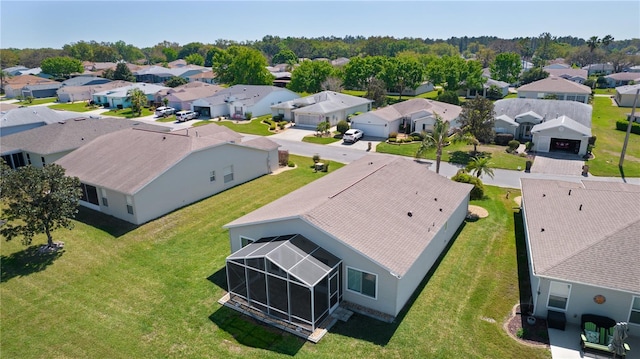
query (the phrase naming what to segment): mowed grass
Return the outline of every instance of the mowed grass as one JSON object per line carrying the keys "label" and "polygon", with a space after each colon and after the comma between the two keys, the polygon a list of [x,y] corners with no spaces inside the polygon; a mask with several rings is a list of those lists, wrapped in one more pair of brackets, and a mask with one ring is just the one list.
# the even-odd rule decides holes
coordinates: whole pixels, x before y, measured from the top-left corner
{"label": "mowed grass", "polygon": [[142,108],[141,114],[138,116],[139,115],[134,116],[134,115],[131,108],[127,108],[123,109],[114,109],[100,114],[103,116],[119,117],[128,118],[135,118],[149,116],[153,114],[155,112],[148,108]]}
{"label": "mowed grass", "polygon": [[49,97],[45,98],[40,98],[34,99],[30,102],[26,100],[20,101],[15,103],[16,105],[25,106],[31,106],[44,104],[56,102],[57,98],[55,97]]}
{"label": "mowed grass", "polygon": [[269,125],[261,122],[262,121],[262,117],[253,119],[251,121],[241,120],[235,121],[237,120],[210,121],[211,120],[196,122],[193,126],[199,126],[201,122],[205,124],[209,123],[214,122],[219,125],[227,127],[234,131],[241,133],[257,135],[265,136],[269,136],[274,134],[274,132],[269,131]]}
{"label": "mowed grass", "polygon": [[[618,119],[625,119],[627,114],[631,113],[632,109],[628,108],[613,106],[611,98],[595,96],[593,103],[592,126],[592,134],[597,137],[596,145],[593,151],[595,158],[586,162],[590,167],[589,169],[590,173],[596,176],[609,176],[620,177],[622,174],[618,166],[621,152],[624,141],[626,135],[625,131],[616,130],[615,124]],[[640,135],[631,133],[630,136],[623,166],[623,172],[625,177],[640,177]]]}
{"label": "mowed grass", "polygon": [[[497,168],[515,170],[524,169],[527,158],[512,154],[506,153],[506,146],[488,145],[479,145],[476,150],[482,155],[491,157],[492,168]],[[466,165],[472,158],[471,154],[473,146],[462,143],[453,143],[443,148],[442,157],[442,162],[448,162],[464,164]],[[376,146],[376,152],[414,157],[420,146],[419,142],[408,143],[404,144],[394,144],[383,142]],[[432,160],[436,160],[436,150],[433,148],[425,153],[424,157]]]}
{"label": "mowed grass", "polygon": [[[505,190],[487,186],[488,199],[473,202],[489,210],[489,218],[465,224],[437,267],[427,276],[412,303],[394,323],[388,324],[355,314],[347,323],[339,322],[319,344],[311,344],[289,334],[260,324],[218,304],[225,291],[224,260],[229,253],[228,234],[222,225],[324,175],[310,170],[311,158],[290,157],[299,167],[273,176],[265,176],[176,211],[137,228],[94,212],[82,211],[73,231],[57,230],[54,239],[66,243],[64,252],[55,259],[22,258],[28,251],[17,241],[2,243],[2,279],[0,283],[2,335],[1,340],[2,356],[8,358],[72,357],[77,358],[277,358],[295,356],[306,358],[360,358],[379,357],[402,358],[515,358],[550,358],[549,350],[526,347],[509,338],[501,326],[518,298],[517,258],[514,238],[513,201],[505,199]],[[46,241],[40,236],[34,240],[34,245]],[[332,171],[341,165],[333,162]]]}
{"label": "mowed grass", "polygon": [[49,106],[49,108],[57,110],[63,110],[77,112],[85,112],[93,110],[100,109],[100,107],[96,106],[91,106],[86,103],[88,102],[76,102],[72,103],[64,103],[56,104]]}
{"label": "mowed grass", "polygon": [[302,142],[305,142],[317,144],[328,144],[336,142],[341,140],[341,135],[338,135],[326,137],[319,137],[314,135],[310,135],[302,138]]}

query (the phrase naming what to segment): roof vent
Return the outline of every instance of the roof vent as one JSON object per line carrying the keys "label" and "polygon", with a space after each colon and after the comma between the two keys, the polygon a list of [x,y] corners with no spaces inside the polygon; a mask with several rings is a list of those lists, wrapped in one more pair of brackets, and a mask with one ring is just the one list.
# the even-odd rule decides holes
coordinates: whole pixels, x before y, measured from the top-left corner
{"label": "roof vent", "polygon": [[438,197],[434,198],[434,202],[435,201],[439,200],[436,198]]}
{"label": "roof vent", "polygon": [[439,208],[439,211],[442,212],[444,210],[441,208]]}
{"label": "roof vent", "polygon": [[582,210],[582,206],[584,205],[580,204],[579,209],[580,212]]}
{"label": "roof vent", "polygon": [[541,228],[541,232],[544,232],[546,230],[543,228]]}
{"label": "roof vent", "polygon": [[568,195],[570,196],[571,195],[571,191],[573,190],[569,189]]}
{"label": "roof vent", "polygon": [[166,140],[166,136],[163,136],[163,140]]}
{"label": "roof vent", "polygon": [[546,193],[545,195],[543,192],[542,197],[546,197]]}
{"label": "roof vent", "polygon": [[407,213],[408,217],[412,217],[413,215],[411,211],[410,211]]}

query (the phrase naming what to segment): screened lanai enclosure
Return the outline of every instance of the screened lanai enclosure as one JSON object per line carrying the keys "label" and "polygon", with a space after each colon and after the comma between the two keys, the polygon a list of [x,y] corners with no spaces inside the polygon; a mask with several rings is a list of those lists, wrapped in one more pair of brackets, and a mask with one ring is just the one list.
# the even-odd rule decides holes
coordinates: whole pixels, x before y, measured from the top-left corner
{"label": "screened lanai enclosure", "polygon": [[240,305],[245,305],[253,309],[299,328],[313,331],[326,319],[342,300],[342,277],[341,260],[301,235],[296,234],[261,239],[248,245],[227,257],[226,266],[230,301]]}

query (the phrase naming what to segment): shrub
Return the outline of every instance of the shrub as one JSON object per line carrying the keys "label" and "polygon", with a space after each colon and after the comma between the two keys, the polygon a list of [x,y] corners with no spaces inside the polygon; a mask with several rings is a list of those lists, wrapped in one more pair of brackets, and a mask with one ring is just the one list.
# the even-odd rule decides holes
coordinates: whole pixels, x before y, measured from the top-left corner
{"label": "shrub", "polygon": [[508,142],[508,146],[511,151],[512,152],[516,150],[519,146],[520,145],[519,141],[515,140],[512,140]]}
{"label": "shrub", "polygon": [[261,121],[264,123],[270,125],[274,124],[274,121],[270,119],[266,119],[266,118]]}
{"label": "shrub", "polygon": [[456,105],[460,105],[458,94],[454,91],[447,91],[437,96],[436,100],[438,101]]}
{"label": "shrub", "polygon": [[454,181],[464,183],[469,183],[474,185],[474,188],[471,190],[470,197],[471,200],[476,200],[484,198],[484,187],[482,181],[478,178],[462,171],[458,171],[456,175],[451,178]]}
{"label": "shrub", "polygon": [[336,130],[342,135],[348,130],[349,130],[349,125],[346,120],[342,120],[338,122],[336,126]]}
{"label": "shrub", "polygon": [[525,145],[526,151],[530,151],[533,147],[534,143],[530,141],[526,142]]}
{"label": "shrub", "polygon": [[277,126],[275,123],[272,123],[269,128],[270,131],[275,131]]}
{"label": "shrub", "polygon": [[396,132],[391,132],[389,136],[389,138],[397,138],[398,133]]}
{"label": "shrub", "polygon": [[321,158],[319,154],[314,154],[312,158],[314,163],[314,164],[320,162]]}
{"label": "shrub", "polygon": [[284,166],[290,163],[289,158],[289,151],[287,150],[279,150],[278,152],[279,164],[280,166]]}
{"label": "shrub", "polygon": [[520,153],[519,156],[524,158],[525,157],[528,155],[525,153]]}
{"label": "shrub", "polygon": [[596,135],[594,135],[589,138],[588,143],[590,145],[595,146],[596,140],[597,139]]}
{"label": "shrub", "polygon": [[330,161],[327,161],[324,165],[321,171],[324,172],[328,172],[329,167],[330,163]]}
{"label": "shrub", "polygon": [[509,142],[510,141],[514,139],[514,137],[512,134],[504,133],[500,133],[495,135],[494,140],[495,144],[505,146],[503,145],[507,145]]}
{"label": "shrub", "polygon": [[397,138],[393,137],[390,137],[388,140],[389,143],[395,143],[397,142]]}
{"label": "shrub", "polygon": [[[616,121],[616,129],[622,131],[627,131],[627,126],[628,128],[629,121],[625,119],[621,119]],[[640,123],[634,122],[632,124],[631,133],[638,134],[640,135]]]}
{"label": "shrub", "polygon": [[287,125],[287,121],[281,121],[277,124],[280,130],[281,129],[285,129],[286,125]]}
{"label": "shrub", "polygon": [[245,119],[247,120],[251,120],[252,118],[252,112],[246,112],[245,115]]}
{"label": "shrub", "polygon": [[414,132],[410,134],[414,139],[416,141],[422,141],[424,138],[423,134],[418,132]]}
{"label": "shrub", "polygon": [[519,328],[516,333],[516,334],[518,338],[522,338],[525,337],[526,333],[525,329],[523,328]]}
{"label": "shrub", "polygon": [[281,114],[279,114],[272,117],[273,122],[274,121],[277,121],[278,122],[282,121],[284,116]]}
{"label": "shrub", "polygon": [[295,163],[293,161],[289,161],[288,163],[288,167],[295,167]]}

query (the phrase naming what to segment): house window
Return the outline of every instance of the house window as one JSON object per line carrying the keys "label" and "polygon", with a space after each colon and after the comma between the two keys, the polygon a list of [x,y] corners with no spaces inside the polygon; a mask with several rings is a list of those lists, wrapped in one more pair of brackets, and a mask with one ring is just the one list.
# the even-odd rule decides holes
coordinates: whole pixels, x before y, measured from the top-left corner
{"label": "house window", "polygon": [[243,248],[252,243],[256,241],[250,238],[241,236],[240,238],[241,242],[241,247]]}
{"label": "house window", "polygon": [[633,299],[628,322],[640,325],[640,297],[634,296]]}
{"label": "house window", "polygon": [[551,282],[550,284],[548,302],[547,307],[554,309],[566,310],[569,297],[571,289],[571,285],[566,283],[556,282]]}
{"label": "house window", "polygon": [[41,157],[41,161],[43,167],[44,166],[46,165],[45,158],[43,157]]}
{"label": "house window", "polygon": [[26,156],[28,164],[31,165],[31,163],[30,154],[28,153],[27,152]]}
{"label": "house window", "polygon": [[132,198],[131,196],[126,196],[126,198],[127,206],[126,204],[127,209],[127,213],[134,215],[133,207]]}
{"label": "house window", "polygon": [[233,165],[232,165],[224,168],[224,173],[223,171],[224,177],[224,183],[229,183],[227,182],[233,181],[234,177],[233,170]]}
{"label": "house window", "polygon": [[106,190],[103,188],[102,187],[101,192],[102,198],[101,198],[103,206],[108,207],[108,202]]}
{"label": "house window", "polygon": [[214,182],[215,180],[215,171],[211,171],[210,174],[210,182]]}
{"label": "house window", "polygon": [[99,205],[98,201],[97,188],[93,186],[84,184],[85,183],[81,183],[82,194],[80,200],[96,205]]}
{"label": "house window", "polygon": [[347,288],[350,290],[369,297],[376,298],[377,286],[377,275],[352,268],[348,267],[347,270]]}

